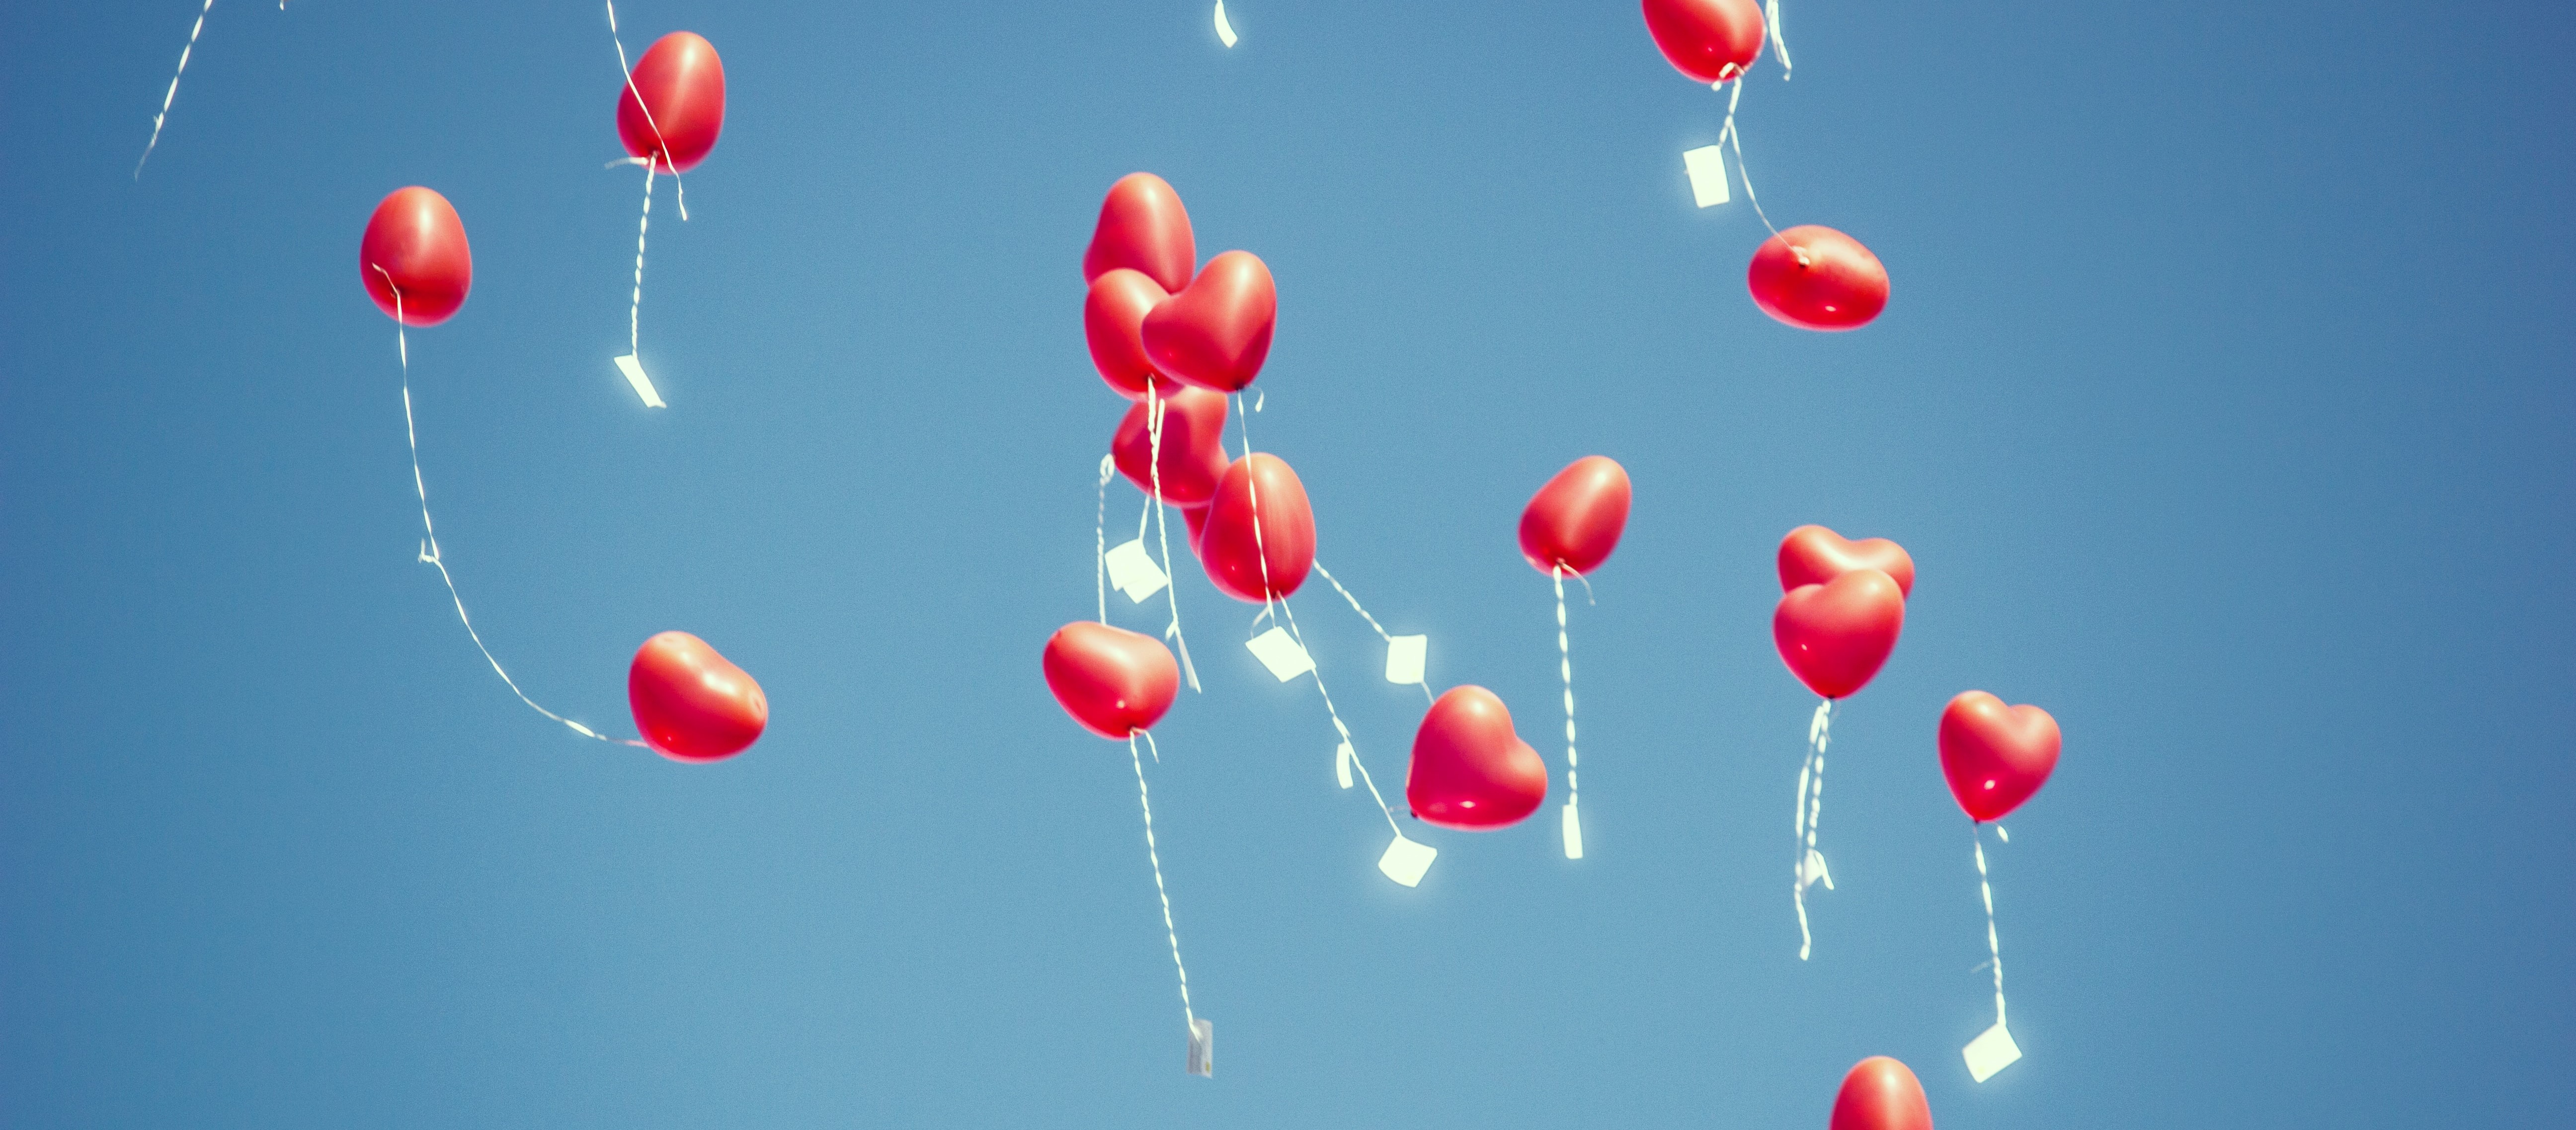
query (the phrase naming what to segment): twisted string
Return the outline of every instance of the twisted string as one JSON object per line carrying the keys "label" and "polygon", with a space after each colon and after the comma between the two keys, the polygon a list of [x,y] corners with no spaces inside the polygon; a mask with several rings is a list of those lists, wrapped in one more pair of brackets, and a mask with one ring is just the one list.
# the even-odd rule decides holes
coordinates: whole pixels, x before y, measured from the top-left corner
{"label": "twisted string", "polygon": [[[1187,1030],[1195,1037],[1197,1022],[1191,1005],[1188,986],[1167,891],[1159,865],[1158,851],[1152,825],[1149,793],[1136,746],[1136,738],[1141,735],[1151,747],[1152,739],[1148,731],[1137,729],[1131,731],[1129,737],[1131,756],[1140,793],[1140,803],[1151,865],[1177,975]],[[1154,753],[1159,763],[1158,748]]]}
{"label": "twisted string", "polygon": [[[168,113],[175,99],[175,94],[214,0],[206,0],[194,24],[166,93],[163,105],[154,118],[151,137],[133,172],[134,179],[138,180],[141,171],[155,147]],[[282,11],[285,3],[281,0],[280,6]]]}

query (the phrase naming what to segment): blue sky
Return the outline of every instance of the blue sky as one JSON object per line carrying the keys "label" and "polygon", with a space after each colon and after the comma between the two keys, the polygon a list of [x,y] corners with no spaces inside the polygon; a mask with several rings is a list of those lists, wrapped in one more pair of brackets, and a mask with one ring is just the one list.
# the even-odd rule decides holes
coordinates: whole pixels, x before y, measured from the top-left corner
{"label": "blue sky", "polygon": [[[1870,1053],[1912,1063],[1943,1127],[2566,1125],[2571,1005],[2571,509],[2576,17],[2550,5],[1878,6],[1787,0],[1794,82],[1760,71],[1739,120],[1766,208],[1857,235],[1894,276],[1889,312],[1859,334],[1809,335],[1770,323],[1742,292],[1760,225],[1743,205],[1694,210],[1679,153],[1714,140],[1723,106],[1659,60],[1633,6],[1241,1],[1227,52],[1198,4],[623,5],[629,51],[685,27],[724,53],[731,113],[680,222],[657,207],[642,345],[670,409],[641,409],[608,362],[623,349],[637,178],[611,171],[616,62],[595,6],[219,3],[149,167],[129,178],[194,4],[28,6],[0,49],[0,688],[0,1105],[22,1126],[1821,1125],[1843,1070]],[[1255,250],[1277,275],[1282,310],[1255,439],[1296,466],[1316,506],[1319,555],[1393,631],[1429,633],[1433,683],[1491,686],[1554,765],[1552,608],[1512,540],[1522,500],[1573,457],[1612,454],[1637,484],[1629,536],[1573,615],[1590,857],[1564,861],[1545,820],[1485,836],[1424,831],[1443,856],[1417,891],[1374,875],[1385,824],[1331,781],[1332,732],[1310,687],[1277,685],[1233,641],[1251,614],[1185,569],[1180,597],[1206,682],[1159,729],[1155,822],[1199,1009],[1218,1023],[1218,1077],[1184,1078],[1180,1024],[1123,750],[1080,732],[1045,695],[1036,653],[1058,624],[1092,614],[1093,471],[1121,411],[1082,353],[1079,256],[1102,190],[1138,168],[1168,177],[1190,205],[1201,251]],[[655,631],[695,631],[761,679],[775,720],[750,754],[703,768],[581,742],[514,702],[466,641],[417,543],[391,328],[357,286],[353,246],[375,200],[411,182],[446,193],[472,233],[477,286],[459,318],[410,339],[425,466],[448,558],[489,642],[540,702],[623,730],[626,659]],[[1772,547],[1801,522],[1902,540],[1921,569],[1896,657],[1837,721],[1815,960],[1796,961],[1785,816],[1811,702],[1771,654]],[[1992,858],[2021,1065],[1973,1085],[1956,1053],[1990,1018],[1973,865],[1932,746],[1940,704],[1970,687],[2047,707],[2066,729],[2065,761]],[[1318,589],[1297,610],[1369,765],[1398,781],[1421,696],[1373,679],[1375,636]]]}

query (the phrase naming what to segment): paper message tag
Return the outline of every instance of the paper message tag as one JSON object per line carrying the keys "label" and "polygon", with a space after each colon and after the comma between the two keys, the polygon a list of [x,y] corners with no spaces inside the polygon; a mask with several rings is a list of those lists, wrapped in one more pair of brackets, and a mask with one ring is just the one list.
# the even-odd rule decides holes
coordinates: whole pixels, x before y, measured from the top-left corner
{"label": "paper message tag", "polygon": [[1311,658],[1289,633],[1281,627],[1274,627],[1246,642],[1246,647],[1279,681],[1286,682],[1300,675],[1315,670]]}
{"label": "paper message tag", "polygon": [[1196,1018],[1192,1024],[1186,1067],[1188,1074],[1212,1078],[1213,1056],[1213,1022],[1206,1018]]}
{"label": "paper message tag", "polygon": [[1399,833],[1381,857],[1378,866],[1382,873],[1395,882],[1406,887],[1416,887],[1438,854],[1435,848],[1410,840]]}
{"label": "paper message tag", "polygon": [[1999,1022],[1964,1047],[1963,1056],[1974,1080],[1980,1084],[2021,1058],[2022,1054],[2003,1023]]}
{"label": "paper message tag", "polygon": [[1423,682],[1427,655],[1427,635],[1408,635],[1389,637],[1385,674],[1387,681],[1398,684],[1414,684]]}
{"label": "paper message tag", "polygon": [[1214,10],[1214,26],[1224,46],[1230,48],[1238,42],[1238,36],[1231,27],[1226,15],[1223,0],[1217,0]]}
{"label": "paper message tag", "polygon": [[1352,763],[1355,753],[1350,744],[1346,740],[1338,745],[1336,752],[1336,776],[1339,787],[1347,790],[1353,786]]}
{"label": "paper message tag", "polygon": [[1726,203],[1730,200],[1726,169],[1721,156],[1722,146],[1711,145],[1687,151],[1683,155],[1697,206],[1703,208]]}
{"label": "paper message tag", "polygon": [[1562,807],[1562,831],[1565,857],[1571,860],[1583,859],[1583,842],[1576,803],[1570,802]]}
{"label": "paper message tag", "polygon": [[657,391],[635,356],[629,355],[616,356],[613,360],[646,407],[662,408],[667,406],[658,395]]}
{"label": "paper message tag", "polygon": [[1110,549],[1105,556],[1106,571],[1111,585],[1120,589],[1134,603],[1141,603],[1163,589],[1169,580],[1156,563],[1140,538]]}

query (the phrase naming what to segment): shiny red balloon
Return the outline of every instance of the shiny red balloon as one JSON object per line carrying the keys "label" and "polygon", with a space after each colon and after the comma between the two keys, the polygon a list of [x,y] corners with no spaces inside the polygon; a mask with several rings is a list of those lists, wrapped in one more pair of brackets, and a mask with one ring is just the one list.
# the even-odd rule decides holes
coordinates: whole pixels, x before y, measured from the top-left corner
{"label": "shiny red balloon", "polygon": [[1407,802],[1416,816],[1437,826],[1466,831],[1492,830],[1515,824],[1535,811],[1547,795],[1548,771],[1540,756],[1515,734],[1509,711],[1497,696],[1480,686],[1464,685],[1442,694],[1425,715],[1414,740],[1406,785]]}
{"label": "shiny red balloon", "polygon": [[1809,584],[1823,584],[1858,568],[1874,568],[1888,575],[1908,599],[1914,578],[1914,563],[1905,550],[1892,540],[1879,537],[1850,542],[1825,526],[1809,524],[1793,529],[1784,539],[1778,552],[1777,567],[1784,592]]}
{"label": "shiny red balloon", "polygon": [[1149,311],[1170,296],[1165,289],[1141,272],[1123,267],[1102,273],[1091,281],[1084,305],[1084,327],[1090,354],[1100,375],[1114,390],[1131,400],[1144,400],[1150,383],[1159,379],[1167,394],[1181,383],[1158,374],[1147,354],[1141,337],[1143,320]]}
{"label": "shiny red balloon", "polygon": [[1312,512],[1300,479],[1283,460],[1263,452],[1236,460],[1225,473],[1209,510],[1198,549],[1211,582],[1229,595],[1252,604],[1293,594],[1306,578],[1314,560],[1315,532]]}
{"label": "shiny red balloon", "polygon": [[1788,668],[1811,690],[1828,699],[1844,698],[1865,686],[1881,668],[1898,640],[1905,612],[1904,595],[1892,579],[1876,569],[1860,569],[1845,574],[1826,584],[1801,586],[1788,592],[1776,606],[1774,622],[1775,643]]}
{"label": "shiny red balloon", "polygon": [[1155,443],[1149,423],[1149,404],[1137,403],[1125,414],[1114,435],[1111,450],[1119,471],[1149,496],[1154,492],[1154,474],[1159,470],[1162,499],[1180,507],[1198,507],[1210,504],[1229,465],[1221,441],[1229,406],[1226,395],[1165,381],[1161,400],[1163,417],[1159,464],[1154,457]]}
{"label": "shiny red balloon", "polygon": [[1887,1056],[1872,1056],[1855,1065],[1846,1076],[1838,1092],[1829,1122],[1829,1130],[1934,1130],[1924,1090],[1915,1075],[1902,1062]]}
{"label": "shiny red balloon", "polygon": [[2061,752],[2061,733],[2051,714],[2033,705],[2008,706],[1995,696],[1978,690],[1958,694],[1945,708],[1939,726],[1938,741],[1944,776],[1958,804],[1977,822],[1997,820],[2013,811],[2038,791],[2051,775]]}
{"label": "shiny red balloon", "polygon": [[1716,83],[1742,75],[1757,58],[1763,46],[1766,28],[1762,10],[1755,0],[1644,0],[1643,13],[1651,35],[1667,60],[1685,75],[1700,83]]}
{"label": "shiny red balloon", "polygon": [[705,159],[717,142],[722,129],[725,105],[725,81],[720,57],[708,41],[694,33],[683,31],[666,34],[646,51],[631,70],[631,87],[621,85],[617,116],[619,137],[630,156],[653,159],[656,172],[687,172]]}
{"label": "shiny red balloon", "polygon": [[1254,383],[1271,347],[1277,306],[1275,286],[1264,262],[1247,251],[1227,251],[1210,260],[1189,284],[1149,312],[1142,326],[1142,341],[1155,368],[1183,381],[1221,392],[1235,392]]}
{"label": "shiny red balloon", "polygon": [[382,200],[366,224],[360,248],[360,274],[368,294],[389,317],[397,314],[405,326],[434,326],[453,316],[466,301],[472,279],[471,253],[459,214],[442,195],[426,187],[412,186],[396,190]]}
{"label": "shiny red balloon", "polygon": [[1176,292],[1188,286],[1196,269],[1194,239],[1187,213],[1175,189],[1152,173],[1138,172],[1127,175],[1113,185],[1103,202],[1093,236],[1084,255],[1084,278],[1089,283],[1109,271],[1122,268],[1139,271],[1167,291]]}
{"label": "shiny red balloon", "polygon": [[663,756],[683,762],[710,762],[732,757],[759,739],[769,719],[769,706],[757,682],[699,638],[686,632],[668,631],[649,638],[634,657],[629,676],[630,708],[645,743]]}
{"label": "shiny red balloon", "polygon": [[1526,560],[1541,573],[1552,573],[1558,565],[1574,575],[1588,575],[1612,554],[1623,532],[1631,504],[1631,483],[1621,464],[1604,456],[1584,456],[1560,471],[1530,499],[1519,522],[1519,543]]}
{"label": "shiny red balloon", "polygon": [[1134,732],[1150,729],[1172,705],[1179,685],[1179,669],[1169,649],[1159,639],[1096,622],[1074,622],[1059,629],[1046,643],[1041,663],[1049,689],[1065,711],[1086,729],[1108,739],[1128,739]]}
{"label": "shiny red balloon", "polygon": [[1760,246],[1748,269],[1748,285],[1755,302],[1766,313],[1785,324],[1810,330],[1835,331],[1856,329],[1875,319],[1888,303],[1890,284],[1886,268],[1866,247],[1842,232],[1818,225],[1801,225],[1775,235]]}

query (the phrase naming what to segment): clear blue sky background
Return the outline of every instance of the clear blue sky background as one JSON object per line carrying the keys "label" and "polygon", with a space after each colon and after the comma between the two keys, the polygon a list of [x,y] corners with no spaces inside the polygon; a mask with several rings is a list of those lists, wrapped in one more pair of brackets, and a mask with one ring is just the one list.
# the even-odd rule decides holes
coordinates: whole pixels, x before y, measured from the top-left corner
{"label": "clear blue sky background", "polygon": [[[32,1126],[1821,1126],[1843,1069],[1874,1052],[1913,1063],[1945,1128],[2567,1126],[2576,1006],[2570,600],[2576,17],[2551,4],[1905,5],[1786,0],[1795,82],[1765,66],[1744,98],[1743,139],[1771,215],[1851,231],[1892,269],[1894,303],[1866,332],[1815,336],[1768,322],[1743,294],[1754,215],[1692,208],[1679,153],[1715,139],[1722,104],[1660,61],[1632,4],[1240,0],[1229,53],[1199,3],[625,5],[628,48],[688,27],[720,47],[731,87],[724,141],[654,230],[643,351],[673,407],[647,413],[619,381],[638,176],[608,171],[617,73],[599,8],[563,3],[220,3],[141,183],[129,178],[194,3],[13,6],[0,86],[0,1115]],[[1191,1080],[1124,749],[1077,731],[1038,678],[1041,640],[1092,609],[1093,470],[1120,411],[1082,351],[1078,258],[1103,189],[1145,168],[1185,194],[1203,251],[1254,249],[1276,272],[1283,309],[1255,438],[1296,465],[1315,503],[1321,555],[1393,630],[1430,633],[1434,681],[1492,686],[1556,763],[1548,586],[1514,552],[1517,508],[1572,457],[1613,454],[1637,483],[1629,536],[1573,619],[1592,857],[1567,863],[1546,820],[1488,835],[1424,832],[1444,854],[1418,891],[1375,876],[1384,823],[1330,781],[1332,734],[1311,688],[1277,685],[1235,644],[1250,613],[1187,571],[1180,592],[1207,684],[1162,726],[1156,825],[1199,1005],[1219,1026],[1217,1079]],[[471,230],[478,279],[461,317],[411,337],[424,459],[448,554],[487,638],[541,702],[623,730],[626,660],[656,630],[696,631],[758,676],[776,709],[769,736],[736,762],[695,768],[575,739],[513,701],[467,643],[417,542],[390,325],[360,293],[353,250],[375,200],[411,182],[448,194]],[[1837,725],[1815,960],[1796,961],[1786,816],[1811,701],[1771,652],[1772,547],[1800,522],[1902,539],[1922,567],[1902,646]],[[2065,724],[2066,758],[1993,859],[2021,1065],[1972,1085],[1957,1053],[1991,1018],[1967,825],[1942,788],[1932,738],[1940,704],[1968,687],[2046,706]],[[1376,639],[1320,588],[1298,610],[1371,766],[1399,781],[1420,694],[1375,680]]]}

